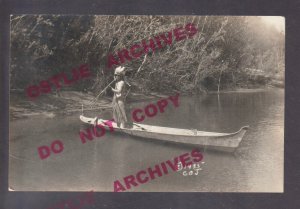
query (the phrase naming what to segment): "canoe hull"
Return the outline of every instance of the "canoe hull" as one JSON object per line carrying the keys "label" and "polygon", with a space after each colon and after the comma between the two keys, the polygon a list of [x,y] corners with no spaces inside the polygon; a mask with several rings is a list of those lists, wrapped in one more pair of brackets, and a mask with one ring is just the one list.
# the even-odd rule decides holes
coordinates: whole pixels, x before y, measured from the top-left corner
{"label": "canoe hull", "polygon": [[[152,140],[152,139],[169,142],[176,143],[194,145],[202,147],[206,149],[211,149],[223,151],[232,152],[238,148],[241,141],[249,126],[242,127],[239,131],[232,133],[225,133],[207,132],[194,130],[173,128],[147,125],[143,124],[138,124],[134,123],[132,128],[119,128],[116,123],[113,122],[112,124],[116,132],[117,131],[148,140]],[[94,125],[99,124],[103,124],[105,120],[97,118],[89,118],[84,116],[80,116],[80,119],[82,122]]]}

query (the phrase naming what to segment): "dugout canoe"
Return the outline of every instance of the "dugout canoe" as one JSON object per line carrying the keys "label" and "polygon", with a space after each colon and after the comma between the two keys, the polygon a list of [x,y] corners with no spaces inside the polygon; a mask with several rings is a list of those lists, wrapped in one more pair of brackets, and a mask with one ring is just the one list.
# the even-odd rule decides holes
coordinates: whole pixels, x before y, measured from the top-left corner
{"label": "dugout canoe", "polygon": [[[193,129],[184,129],[174,128],[133,123],[133,128],[119,128],[115,122],[113,122],[112,125],[115,130],[116,131],[125,133],[129,135],[140,137],[148,140],[152,139],[177,143],[194,145],[204,147],[210,149],[232,152],[238,148],[241,141],[249,126],[242,127],[239,131],[232,133],[224,133],[210,132],[200,131]],[[91,118],[81,115],[80,120],[85,123],[93,125],[102,124],[107,120],[105,120],[98,118]]]}

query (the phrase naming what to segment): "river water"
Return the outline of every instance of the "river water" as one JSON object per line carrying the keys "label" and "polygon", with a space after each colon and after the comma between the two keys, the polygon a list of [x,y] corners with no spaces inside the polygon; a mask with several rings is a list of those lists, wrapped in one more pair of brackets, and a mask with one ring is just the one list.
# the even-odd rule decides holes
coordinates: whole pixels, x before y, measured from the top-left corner
{"label": "river water", "polygon": [[[284,90],[270,90],[224,93],[219,95],[213,94],[202,96],[179,96],[179,107],[168,106],[165,112],[151,118],[147,118],[142,123],[154,125],[217,132],[234,132],[246,125],[250,126],[236,152],[232,154],[206,150],[202,150],[204,158],[198,175],[183,175],[182,171],[174,172],[133,188],[129,191],[146,191],[174,192],[178,191],[205,192],[283,192],[284,148]],[[25,119],[11,120],[10,127],[9,182],[11,189],[23,191],[113,191],[113,182],[122,178],[180,155],[191,151],[191,147],[162,142],[155,142],[118,134],[108,134],[104,136],[82,144],[78,134],[80,129],[87,128],[79,119],[79,113],[67,116],[57,116],[53,117],[35,116]],[[49,144],[59,138],[64,144],[64,151],[58,154],[52,154],[49,158],[42,160],[38,157],[37,147]],[[107,119],[112,117],[111,112],[86,112],[85,116],[93,117],[97,115]],[[155,101],[146,101],[128,105],[131,110],[137,107],[142,108]]]}

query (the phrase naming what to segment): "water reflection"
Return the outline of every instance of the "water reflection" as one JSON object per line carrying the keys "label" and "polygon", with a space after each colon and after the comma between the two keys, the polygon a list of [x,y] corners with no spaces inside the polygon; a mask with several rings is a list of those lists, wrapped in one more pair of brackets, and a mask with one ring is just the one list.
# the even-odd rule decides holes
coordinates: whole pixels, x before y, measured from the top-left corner
{"label": "water reflection", "polygon": [[[271,90],[258,92],[238,93],[214,94],[195,97],[179,96],[179,108],[168,106],[165,111],[152,118],[147,118],[142,123],[164,126],[219,132],[233,132],[239,130],[240,126],[251,125],[243,139],[239,148],[235,154],[229,154],[202,149],[204,156],[205,165],[198,175],[192,175],[187,178],[175,172],[133,189],[130,191],[174,191],[255,192],[280,192],[283,188],[283,130],[284,92],[280,90]],[[34,117],[28,119],[14,121],[11,125],[10,158],[9,183],[17,190],[64,191],[78,190],[113,191],[113,182],[126,176],[192,150],[192,147],[143,139],[120,134],[107,134],[103,137],[97,138],[85,144],[80,143],[78,132],[80,128],[87,127],[79,121],[79,114],[68,116],[59,116],[54,118]],[[62,139],[66,148],[61,154],[42,161],[38,158],[36,148],[44,144],[48,144],[55,139]],[[87,117],[98,115],[107,119],[111,119],[111,112],[86,112]],[[149,101],[129,105],[130,109],[145,107]]]}

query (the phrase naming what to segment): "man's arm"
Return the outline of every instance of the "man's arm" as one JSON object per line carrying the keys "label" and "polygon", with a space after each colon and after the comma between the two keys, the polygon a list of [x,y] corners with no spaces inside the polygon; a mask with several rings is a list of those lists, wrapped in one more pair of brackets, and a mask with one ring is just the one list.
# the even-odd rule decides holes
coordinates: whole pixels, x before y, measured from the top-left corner
{"label": "man's arm", "polygon": [[124,81],[119,82],[116,86],[116,89],[112,88],[112,91],[116,93],[121,93],[122,90],[124,86]]}

